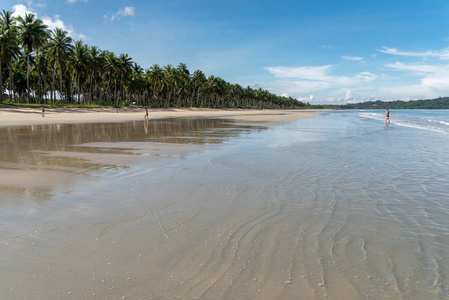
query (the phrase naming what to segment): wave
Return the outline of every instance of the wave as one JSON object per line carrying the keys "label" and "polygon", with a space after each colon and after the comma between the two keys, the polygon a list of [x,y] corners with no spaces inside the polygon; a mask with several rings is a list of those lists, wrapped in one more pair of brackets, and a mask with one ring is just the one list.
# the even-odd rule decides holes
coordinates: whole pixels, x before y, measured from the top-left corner
{"label": "wave", "polygon": [[[448,121],[425,118],[418,116],[413,113],[406,114],[408,113],[401,112],[401,114],[396,115],[391,118],[391,123],[396,125],[408,127],[417,129],[449,134],[449,123]],[[384,120],[385,118],[384,114],[372,112],[363,112],[359,113],[359,117],[366,118],[376,120]]]}
{"label": "wave", "polygon": [[442,133],[449,134],[449,128],[447,129],[435,126],[433,126],[430,124],[420,124],[411,122],[403,121],[394,121],[396,122],[392,122],[392,123],[402,126],[419,129]]}
{"label": "wave", "polygon": [[371,119],[380,120],[384,120],[384,115],[379,113],[361,112],[363,113],[359,113],[359,116],[362,117]]}

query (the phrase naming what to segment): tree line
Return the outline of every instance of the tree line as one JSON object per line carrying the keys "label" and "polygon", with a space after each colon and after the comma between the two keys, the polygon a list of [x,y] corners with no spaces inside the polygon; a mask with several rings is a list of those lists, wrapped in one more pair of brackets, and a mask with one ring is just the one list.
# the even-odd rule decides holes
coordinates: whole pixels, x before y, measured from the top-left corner
{"label": "tree line", "polygon": [[145,70],[126,54],[117,55],[113,52],[88,45],[80,41],[75,41],[62,29],[49,30],[45,24],[33,14],[25,14],[14,19],[11,12],[3,10],[0,17],[0,103],[76,104],[85,105],[123,106],[133,104],[146,106],[159,107],[262,108],[286,109],[306,107],[306,104],[291,97],[278,96],[260,88],[243,87],[238,84],[233,84],[213,75],[207,77],[200,69],[191,73],[185,64],[160,66],[156,64]]}
{"label": "tree line", "polygon": [[404,101],[400,100],[390,101],[382,101],[380,100],[363,102],[359,103],[340,105],[314,105],[309,108],[317,108],[340,109],[449,109],[449,97],[440,97],[433,99],[418,100]]}

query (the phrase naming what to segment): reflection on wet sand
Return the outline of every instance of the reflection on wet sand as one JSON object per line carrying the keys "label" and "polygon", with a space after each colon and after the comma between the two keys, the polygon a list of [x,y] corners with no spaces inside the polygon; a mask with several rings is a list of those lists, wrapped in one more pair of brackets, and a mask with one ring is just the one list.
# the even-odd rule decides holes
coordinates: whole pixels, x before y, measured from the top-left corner
{"label": "reflection on wet sand", "polygon": [[[147,201],[145,195],[131,196],[142,183],[136,183],[151,170],[151,165],[161,166],[162,160],[173,158],[182,159],[188,155],[201,152],[212,146],[265,127],[237,126],[228,120],[195,118],[197,119],[169,119],[140,122],[105,124],[73,124],[0,128],[0,138],[2,142],[0,177],[0,219],[5,226],[0,228],[1,253],[9,259],[0,274],[3,279],[8,272],[8,278],[0,287],[0,293],[11,300],[17,296],[38,295],[48,299],[61,298],[61,291],[48,288],[55,279],[48,281],[45,276],[55,277],[61,286],[70,286],[74,279],[63,271],[68,266],[84,273],[93,262],[97,263],[107,256],[121,261],[123,252],[105,245],[117,243],[118,248],[123,247],[117,240],[122,234],[129,235],[129,229],[139,224],[139,228],[155,228],[160,230],[148,232],[135,232],[136,236],[153,243],[161,238],[160,233],[166,238],[175,231],[177,226],[193,218],[198,211],[199,207],[171,211],[171,216],[158,217],[161,206],[168,203]],[[154,179],[150,191],[152,197],[172,195],[159,191]],[[36,277],[40,278],[38,287],[31,285],[21,291],[22,282],[34,282]],[[118,268],[114,270],[116,278],[127,276],[127,272]],[[81,292],[92,288],[84,283],[78,287]],[[176,200],[169,205],[178,208]],[[18,284],[20,288],[8,288]],[[173,223],[167,221],[173,217]]]}
{"label": "reflection on wet sand", "polygon": [[[111,170],[129,167],[128,164],[137,162],[143,158],[131,155],[147,155],[144,159],[155,158],[184,155],[201,149],[198,145],[206,145],[220,143],[232,137],[236,137],[249,128],[236,127],[229,122],[223,120],[194,118],[196,119],[175,119],[125,123],[75,124],[65,124],[1,128],[0,137],[3,149],[0,156],[3,171],[0,168],[0,187],[7,188],[13,183],[29,186],[38,178],[43,178],[38,173],[45,170],[63,172],[75,174],[84,173],[88,174],[100,170]],[[14,176],[22,180],[13,180],[12,169],[16,173],[22,173]]]}

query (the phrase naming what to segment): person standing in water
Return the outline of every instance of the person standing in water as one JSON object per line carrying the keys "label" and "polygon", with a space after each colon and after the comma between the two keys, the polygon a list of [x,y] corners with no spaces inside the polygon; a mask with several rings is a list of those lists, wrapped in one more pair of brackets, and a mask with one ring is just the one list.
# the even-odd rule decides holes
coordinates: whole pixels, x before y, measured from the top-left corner
{"label": "person standing in water", "polygon": [[43,119],[45,115],[45,109],[41,104],[41,115]]}
{"label": "person standing in water", "polygon": [[149,117],[148,113],[148,109],[149,108],[145,107],[145,113],[144,120],[148,120]]}
{"label": "person standing in water", "polygon": [[390,123],[389,113],[389,109],[386,109],[386,115],[385,113],[386,120],[385,118],[385,123]]}

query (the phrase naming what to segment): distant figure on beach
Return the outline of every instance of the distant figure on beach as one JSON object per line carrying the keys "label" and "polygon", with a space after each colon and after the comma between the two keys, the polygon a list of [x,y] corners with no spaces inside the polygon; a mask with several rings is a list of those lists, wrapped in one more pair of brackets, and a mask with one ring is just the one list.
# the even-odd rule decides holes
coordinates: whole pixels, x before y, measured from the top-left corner
{"label": "distant figure on beach", "polygon": [[45,115],[45,109],[42,105],[41,108],[41,115],[43,119]]}
{"label": "distant figure on beach", "polygon": [[148,109],[149,108],[145,107],[145,114],[144,119],[147,120],[148,120],[149,116],[148,113]]}
{"label": "distant figure on beach", "polygon": [[389,112],[388,108],[387,110],[386,108],[386,115],[385,113],[386,120],[385,118],[385,123],[390,123]]}

